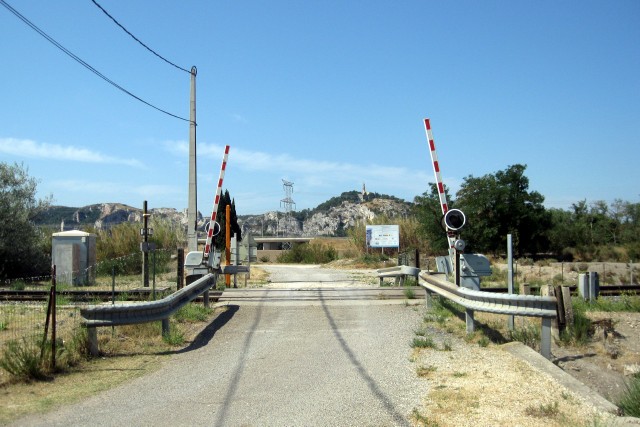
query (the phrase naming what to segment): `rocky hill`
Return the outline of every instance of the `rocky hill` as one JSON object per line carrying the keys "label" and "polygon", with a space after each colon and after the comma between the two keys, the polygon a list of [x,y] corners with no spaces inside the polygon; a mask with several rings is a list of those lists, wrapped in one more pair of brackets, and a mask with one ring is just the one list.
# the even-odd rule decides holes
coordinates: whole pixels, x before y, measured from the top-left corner
{"label": "rocky hill", "polygon": [[[357,192],[346,192],[323,203],[314,209],[291,213],[291,217],[287,219],[283,212],[273,211],[258,215],[238,215],[238,222],[243,230],[250,230],[254,236],[292,235],[297,236],[338,236],[345,235],[347,229],[366,220],[371,220],[381,215],[391,218],[408,215],[412,204],[390,196],[374,194],[364,196]],[[58,230],[85,229],[91,227],[98,229],[105,229],[123,222],[142,222],[142,209],[118,203],[104,203],[86,206],[81,208],[53,206],[35,218],[35,224]],[[186,225],[186,210],[180,211],[170,208],[157,208],[148,210],[154,219],[159,218]],[[203,230],[206,222],[201,213],[198,213],[198,228]]]}
{"label": "rocky hill", "polygon": [[351,193],[356,192],[349,192],[320,205],[315,209],[292,213],[290,218],[286,218],[284,213],[272,211],[261,215],[238,216],[238,221],[243,230],[250,229],[254,236],[292,235],[297,236],[340,236],[345,235],[347,229],[357,224],[371,220],[381,215],[391,218],[409,215],[412,204],[390,196],[377,195],[370,197],[364,197],[354,200]]}
{"label": "rocky hill", "polygon": [[[98,229],[105,229],[124,222],[142,222],[142,209],[118,203],[101,203],[78,208],[59,206],[53,206],[38,215],[33,221],[38,225],[60,230],[84,229],[90,227]],[[186,210],[181,212],[171,208],[157,208],[148,210],[153,218],[159,218],[186,225]],[[199,211],[198,216],[198,225],[204,228],[205,222]]]}

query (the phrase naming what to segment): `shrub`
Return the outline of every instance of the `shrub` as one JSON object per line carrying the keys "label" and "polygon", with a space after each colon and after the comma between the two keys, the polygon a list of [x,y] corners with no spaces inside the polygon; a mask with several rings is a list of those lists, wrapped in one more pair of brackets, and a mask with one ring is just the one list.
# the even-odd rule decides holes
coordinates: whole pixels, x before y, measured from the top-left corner
{"label": "shrub", "polygon": [[627,390],[621,398],[618,405],[624,412],[624,414],[628,416],[640,418],[640,374],[635,374],[632,378],[629,384],[627,384]]}
{"label": "shrub", "polygon": [[566,344],[582,345],[586,344],[590,337],[592,329],[590,320],[586,315],[587,307],[587,303],[580,298],[573,298],[572,300],[574,317],[573,325],[562,332],[560,336],[560,341]]}
{"label": "shrub", "polygon": [[46,370],[41,359],[41,346],[35,339],[29,340],[24,338],[21,340],[12,340],[7,343],[4,353],[0,359],[0,366],[15,378],[23,381],[47,379]]}
{"label": "shrub", "polygon": [[416,296],[414,290],[408,287],[404,289],[404,294],[407,299],[415,299]]}
{"label": "shrub", "polygon": [[291,250],[283,252],[278,258],[278,262],[287,263],[322,264],[327,263],[337,259],[337,253],[334,248],[320,243],[315,243],[314,242],[307,244],[294,244]]}
{"label": "shrub", "polygon": [[412,342],[412,347],[415,348],[436,348],[436,345],[434,341],[429,337],[415,337]]}

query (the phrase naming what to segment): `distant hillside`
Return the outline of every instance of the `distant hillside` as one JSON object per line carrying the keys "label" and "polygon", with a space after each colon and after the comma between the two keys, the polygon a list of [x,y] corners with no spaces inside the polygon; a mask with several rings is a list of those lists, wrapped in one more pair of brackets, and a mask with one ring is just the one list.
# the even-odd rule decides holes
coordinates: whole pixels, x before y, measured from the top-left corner
{"label": "distant hillside", "polygon": [[[103,203],[99,204],[89,205],[81,208],[60,206],[52,206],[37,216],[34,221],[37,225],[51,228],[59,230],[84,229],[90,227],[94,227],[98,229],[108,228],[123,222],[142,222],[142,209],[118,203]],[[186,224],[186,213],[178,211],[172,208],[156,208],[148,211],[155,218],[165,218],[174,222]],[[198,219],[199,226],[204,227],[204,221],[200,213]]]}
{"label": "distant hillside", "polygon": [[[350,190],[319,204],[316,208],[293,212],[291,219],[287,222],[282,212],[271,211],[260,215],[238,215],[238,223],[243,230],[250,230],[254,236],[272,236],[284,234],[298,236],[342,236],[346,234],[346,230],[354,225],[381,215],[391,218],[409,215],[412,204],[392,196],[374,193],[363,193]],[[52,206],[35,218],[34,223],[57,230],[85,229],[91,227],[98,229],[108,228],[123,222],[142,222],[142,209],[118,203],[103,203],[80,207]],[[156,208],[149,211],[153,218],[163,218],[186,225],[186,210],[181,212],[171,208]],[[206,221],[198,212],[198,228],[203,231]]]}
{"label": "distant hillside", "polygon": [[358,223],[369,220],[381,215],[391,218],[409,215],[412,204],[392,196],[370,193],[365,194],[355,191],[350,191],[334,197],[312,209],[307,209],[297,212],[292,212],[290,221],[285,220],[284,213],[272,211],[261,215],[247,215],[237,217],[243,230],[250,229],[254,236],[294,235],[299,236],[344,236],[347,229]]}

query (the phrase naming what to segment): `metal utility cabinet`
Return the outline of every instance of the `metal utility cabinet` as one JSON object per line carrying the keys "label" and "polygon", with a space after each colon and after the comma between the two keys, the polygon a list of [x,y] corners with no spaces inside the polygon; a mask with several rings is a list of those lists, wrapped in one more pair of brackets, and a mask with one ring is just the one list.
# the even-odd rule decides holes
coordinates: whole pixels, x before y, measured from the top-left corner
{"label": "metal utility cabinet", "polygon": [[56,266],[57,279],[58,283],[64,283],[76,285],[91,285],[95,283],[96,250],[96,235],[76,230],[61,232],[52,234],[52,264]]}

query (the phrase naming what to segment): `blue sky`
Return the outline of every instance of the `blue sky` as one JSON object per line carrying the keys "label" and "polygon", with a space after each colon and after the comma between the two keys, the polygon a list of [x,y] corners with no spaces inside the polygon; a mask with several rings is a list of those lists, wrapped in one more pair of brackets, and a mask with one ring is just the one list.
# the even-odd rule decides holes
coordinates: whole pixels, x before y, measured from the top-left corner
{"label": "blue sky", "polygon": [[[426,191],[434,179],[422,118],[430,117],[445,184],[455,193],[465,177],[494,173],[516,163],[526,164],[531,189],[544,194],[547,207],[567,208],[577,200],[640,201],[640,3],[636,1],[321,1],[97,1],[118,21],[152,49],[184,68],[197,67],[198,209],[209,215],[225,144],[231,146],[224,186],[234,196],[239,215],[279,210],[284,194],[282,178],[292,182],[297,211],[312,207],[344,191],[366,189],[410,200]],[[23,163],[38,182],[39,197],[51,194],[56,205],[79,206],[103,202],[118,202],[136,206],[187,208],[189,123],[154,110],[119,91],[68,57],[0,5],[1,100],[0,105],[0,162]],[[188,119],[190,76],[155,57],[114,24],[90,1],[6,1],[68,50],[135,95],[164,110]]]}

